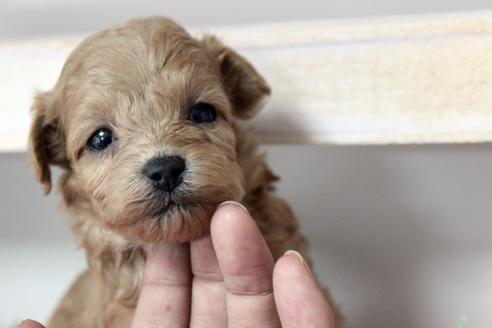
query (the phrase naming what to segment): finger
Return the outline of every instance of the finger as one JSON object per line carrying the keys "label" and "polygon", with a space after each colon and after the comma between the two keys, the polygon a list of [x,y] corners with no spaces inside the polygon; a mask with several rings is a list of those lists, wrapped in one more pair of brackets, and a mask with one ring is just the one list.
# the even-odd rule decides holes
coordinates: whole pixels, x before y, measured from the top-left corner
{"label": "finger", "polygon": [[36,321],[31,320],[27,319],[29,320],[25,320],[18,325],[17,328],[44,328],[44,326],[38,322]]}
{"label": "finger", "polygon": [[210,236],[209,235],[198,240],[191,242],[190,247],[192,272],[194,277],[192,287],[192,300],[190,326],[198,328],[213,327],[227,327],[226,294],[224,284]]}
{"label": "finger", "polygon": [[227,292],[228,327],[251,327],[252,325],[260,327],[279,327],[280,325],[276,311],[272,290],[272,275],[274,262],[272,256],[264,239],[255,223],[241,204],[229,202],[219,207],[212,219],[211,226],[211,235],[220,268],[224,278],[224,282]]}
{"label": "finger", "polygon": [[187,327],[189,323],[190,299],[190,286],[191,282],[189,258],[189,250],[187,246],[168,243],[154,246],[149,253],[146,266],[143,285],[133,320],[132,327],[137,328],[168,327]]}
{"label": "finger", "polygon": [[273,283],[275,299],[279,316],[283,328],[305,327],[310,328],[326,327],[335,328],[333,314],[324,296],[314,280],[309,268],[302,258],[300,253],[289,251],[278,260],[275,266],[273,276]]}

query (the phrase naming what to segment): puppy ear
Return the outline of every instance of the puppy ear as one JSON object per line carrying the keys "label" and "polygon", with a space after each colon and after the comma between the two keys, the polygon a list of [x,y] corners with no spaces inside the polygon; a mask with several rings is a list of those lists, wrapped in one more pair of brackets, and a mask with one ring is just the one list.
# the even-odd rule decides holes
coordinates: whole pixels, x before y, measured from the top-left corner
{"label": "puppy ear", "polygon": [[37,94],[32,109],[34,115],[29,137],[29,154],[36,177],[43,185],[46,195],[50,192],[52,186],[50,165],[54,164],[62,166],[67,166],[67,162],[63,138],[58,116],[53,107],[53,96],[51,92]]}
{"label": "puppy ear", "polygon": [[263,106],[267,97],[271,92],[270,88],[264,79],[246,59],[233,50],[223,45],[218,39],[213,36],[205,36],[202,41],[206,48],[217,61],[219,66],[223,81],[224,86],[229,96],[235,112],[236,116],[244,119],[253,117]]}

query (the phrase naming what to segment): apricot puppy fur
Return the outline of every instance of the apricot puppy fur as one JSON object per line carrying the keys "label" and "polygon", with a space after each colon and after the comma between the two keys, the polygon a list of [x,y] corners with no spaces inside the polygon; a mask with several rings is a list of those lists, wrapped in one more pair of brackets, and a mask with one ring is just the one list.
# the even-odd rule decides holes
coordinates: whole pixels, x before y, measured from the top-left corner
{"label": "apricot puppy fur", "polygon": [[240,121],[255,116],[271,91],[266,82],[245,59],[210,35],[197,40],[169,19],[153,17],[134,20],[98,33],[84,40],[69,56],[54,89],[37,95],[33,108],[34,116],[30,137],[30,153],[35,174],[48,193],[52,187],[50,166],[55,165],[63,169],[59,185],[72,227],[86,251],[88,269],[80,275],[63,299],[48,324],[49,328],[90,327],[129,327],[143,279],[146,245],[166,241],[188,242],[209,232],[209,221],[218,204],[226,200],[240,201],[248,208],[264,236],[275,259],[288,249],[297,249],[306,257],[306,242],[299,233],[297,220],[285,202],[271,194],[273,184],[276,179],[259,153],[254,137]]}

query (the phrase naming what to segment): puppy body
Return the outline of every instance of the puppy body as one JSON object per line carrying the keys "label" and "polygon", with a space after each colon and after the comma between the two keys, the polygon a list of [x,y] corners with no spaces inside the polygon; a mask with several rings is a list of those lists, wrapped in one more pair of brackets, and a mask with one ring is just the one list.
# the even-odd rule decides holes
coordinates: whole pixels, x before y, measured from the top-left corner
{"label": "puppy body", "polygon": [[[146,247],[157,242],[187,242],[208,233],[210,218],[217,205],[226,200],[242,201],[257,223],[276,259],[289,249],[297,249],[308,259],[305,240],[299,233],[298,222],[285,202],[271,194],[275,179],[257,148],[257,143],[251,131],[242,126],[241,119],[252,117],[260,108],[270,91],[265,81],[244,58],[211,37],[200,40],[193,39],[180,27],[168,19],[155,17],[133,21],[99,33],[83,41],[69,57],[53,90],[39,95],[34,105],[34,118],[30,139],[31,156],[35,173],[48,192],[51,187],[50,165],[58,165],[64,169],[59,185],[74,230],[86,251],[88,266],[64,297],[49,323],[48,327],[129,327],[143,280]],[[145,165],[156,158],[161,159],[170,157],[182,159],[186,166],[177,185],[156,188],[156,177],[143,174]],[[208,111],[192,117],[190,111],[204,108],[203,103]],[[90,141],[105,134],[105,139],[99,138],[95,148],[90,146]],[[328,301],[336,309],[327,292]]]}

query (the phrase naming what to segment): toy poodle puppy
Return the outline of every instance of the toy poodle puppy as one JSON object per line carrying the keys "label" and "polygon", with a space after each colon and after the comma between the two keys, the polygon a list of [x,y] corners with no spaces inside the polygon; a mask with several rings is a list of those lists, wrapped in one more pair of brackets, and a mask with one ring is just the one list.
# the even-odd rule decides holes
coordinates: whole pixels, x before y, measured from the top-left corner
{"label": "toy poodle puppy", "polygon": [[54,89],[37,95],[33,108],[34,116],[30,136],[30,154],[36,176],[48,193],[52,186],[50,166],[55,165],[63,169],[59,185],[72,228],[86,252],[88,269],[80,275],[64,297],[49,323],[48,327],[129,327],[142,284],[147,245],[162,242],[186,242],[200,237],[208,232],[211,215],[222,201],[231,200],[243,202],[255,220],[276,259],[289,249],[296,249],[307,258],[305,241],[298,229],[298,222],[287,204],[272,194],[273,184],[277,179],[257,149],[257,142],[250,130],[243,126],[243,120],[253,117],[261,108],[270,92],[269,86],[254,68],[241,56],[211,36],[195,39],[171,20],[159,17],[134,20],[98,33],[84,40],[69,56]]}

